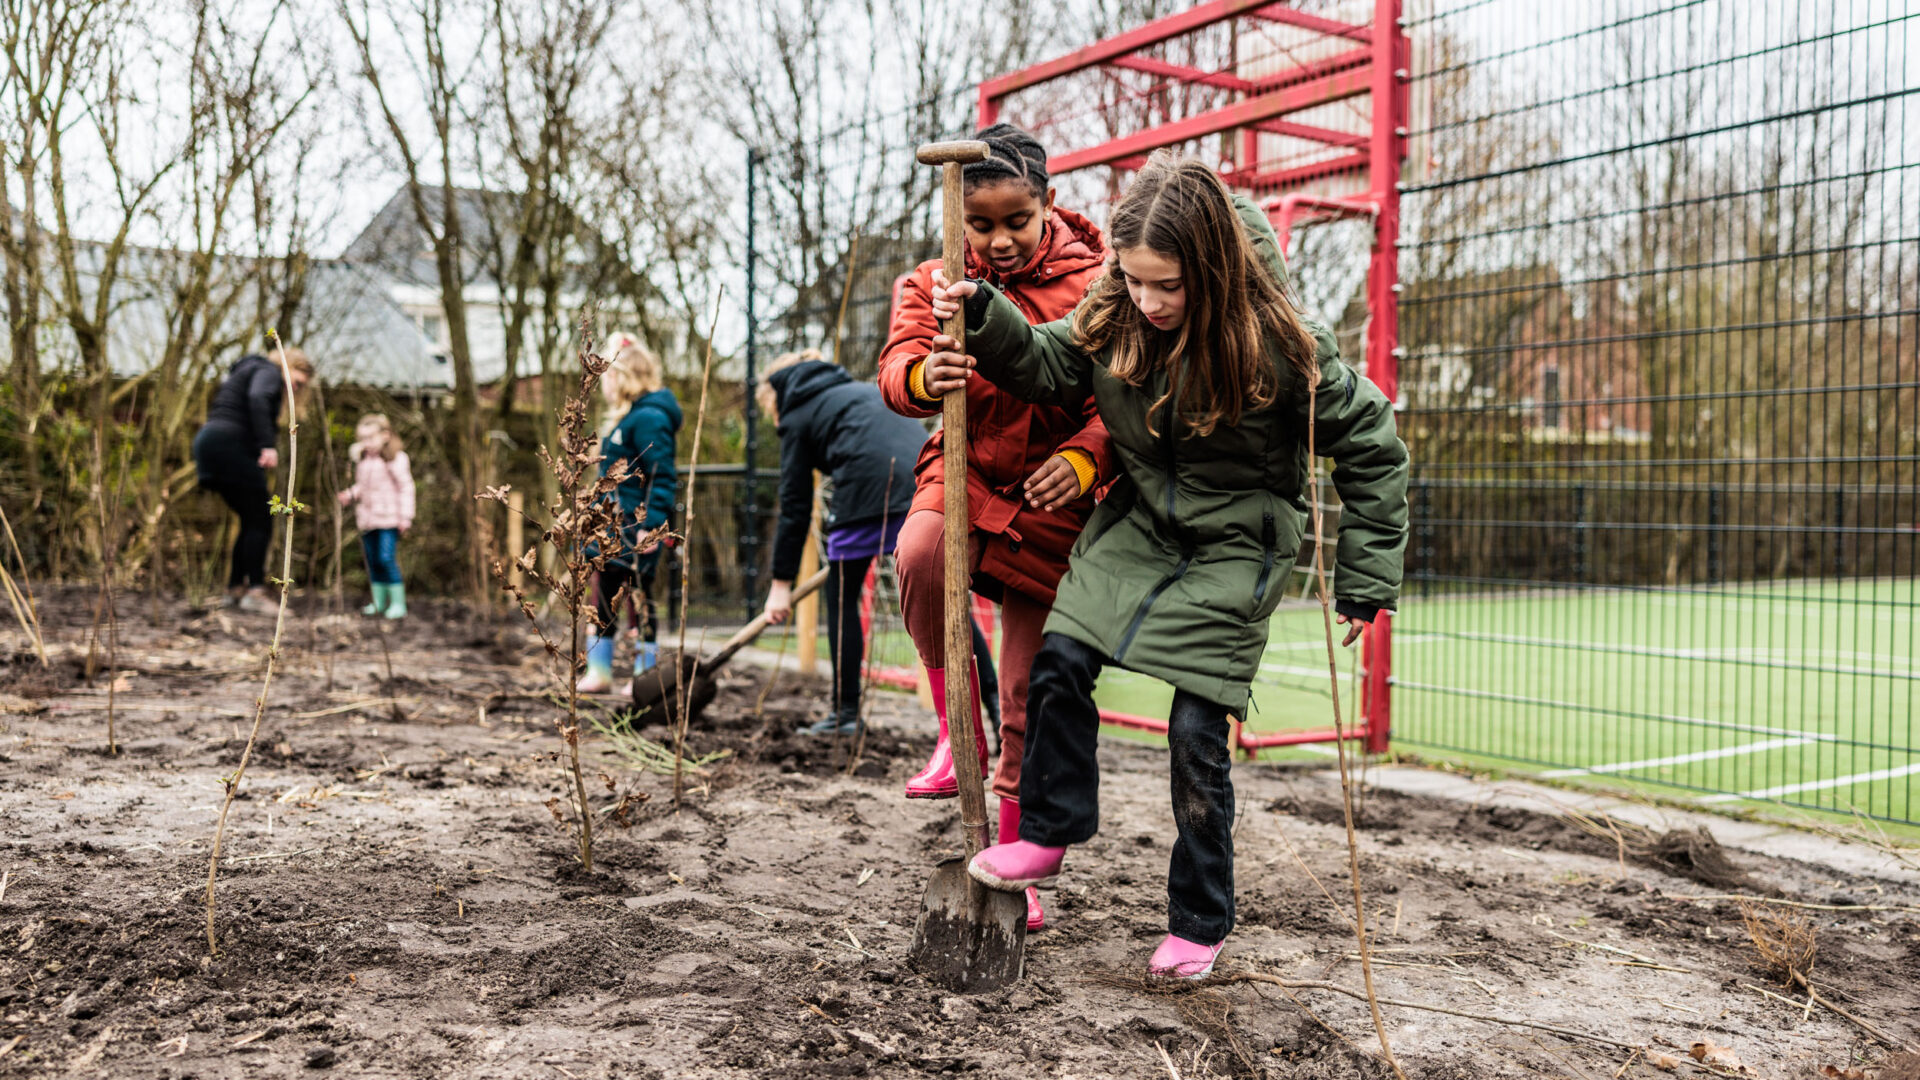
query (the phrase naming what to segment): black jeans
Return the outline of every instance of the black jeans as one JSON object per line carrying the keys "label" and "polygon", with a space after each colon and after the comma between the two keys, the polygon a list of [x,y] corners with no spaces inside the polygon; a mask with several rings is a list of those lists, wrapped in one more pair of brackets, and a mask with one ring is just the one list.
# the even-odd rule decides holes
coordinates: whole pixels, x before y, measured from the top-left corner
{"label": "black jeans", "polygon": [[[1169,716],[1168,733],[1172,802],[1177,833],[1168,873],[1168,927],[1171,934],[1210,946],[1226,938],[1234,923],[1233,838],[1234,807],[1227,707],[1176,689]],[[1022,765],[1020,838],[1052,848],[1085,842],[1098,828],[1098,768],[1096,752],[1099,718],[1092,694],[1098,674],[1110,658],[1072,638],[1049,632],[1031,668],[1025,754]]]}
{"label": "black jeans", "polygon": [[230,588],[246,588],[267,585],[265,566],[273,525],[270,504],[270,493],[262,482],[258,485],[224,484],[214,489],[239,518],[239,528],[233,546],[228,584]]}
{"label": "black jeans", "polygon": [[228,585],[232,589],[267,585],[265,565],[273,527],[266,473],[258,464],[259,453],[244,430],[222,423],[210,422],[197,433],[191,446],[200,488],[217,493],[239,517],[239,530],[234,542]]}
{"label": "black jeans", "polygon": [[657,642],[657,620],[655,606],[650,594],[655,574],[652,568],[638,574],[630,568],[608,563],[597,575],[595,589],[596,617],[601,627],[599,632],[603,637],[614,638],[619,634],[615,601],[623,588],[628,589],[628,602],[634,606],[642,642]]}

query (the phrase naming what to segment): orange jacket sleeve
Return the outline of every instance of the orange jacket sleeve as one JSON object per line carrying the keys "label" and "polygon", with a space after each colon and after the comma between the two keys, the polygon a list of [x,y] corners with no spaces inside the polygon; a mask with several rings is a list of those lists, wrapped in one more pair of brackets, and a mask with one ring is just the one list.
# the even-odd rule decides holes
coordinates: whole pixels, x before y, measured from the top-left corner
{"label": "orange jacket sleeve", "polygon": [[909,386],[909,375],[914,365],[929,355],[939,325],[932,313],[930,299],[931,275],[922,267],[899,279],[888,338],[880,357],[876,381],[886,404],[895,412],[917,419],[939,414],[940,404],[923,402],[914,396]]}

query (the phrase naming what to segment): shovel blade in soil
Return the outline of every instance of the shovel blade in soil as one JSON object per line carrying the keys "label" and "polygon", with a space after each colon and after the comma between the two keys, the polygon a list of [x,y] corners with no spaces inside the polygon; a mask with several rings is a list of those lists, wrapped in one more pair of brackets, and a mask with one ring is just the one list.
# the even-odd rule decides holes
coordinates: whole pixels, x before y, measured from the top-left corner
{"label": "shovel blade in soil", "polygon": [[1023,977],[1026,906],[1022,893],[996,891],[971,880],[963,858],[952,857],[937,866],[929,882],[916,923],[909,956],[911,965],[935,984],[952,991],[966,993],[992,991],[1016,983]]}
{"label": "shovel blade in soil", "polygon": [[655,668],[635,676],[632,685],[632,707],[631,722],[636,728],[669,722],[677,718],[684,697],[691,717],[696,720],[716,695],[717,687],[709,673],[699,671],[696,658],[688,654],[675,652],[661,655]]}

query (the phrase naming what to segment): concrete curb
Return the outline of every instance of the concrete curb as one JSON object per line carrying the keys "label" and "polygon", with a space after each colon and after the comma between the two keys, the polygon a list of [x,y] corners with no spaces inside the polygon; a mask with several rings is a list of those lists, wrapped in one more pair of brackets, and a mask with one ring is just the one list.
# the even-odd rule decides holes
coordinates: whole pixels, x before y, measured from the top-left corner
{"label": "concrete curb", "polygon": [[1375,786],[1405,794],[1445,799],[1466,804],[1508,807],[1553,814],[1571,808],[1587,812],[1603,812],[1616,819],[1662,830],[1690,827],[1706,828],[1722,845],[1743,851],[1830,868],[1837,871],[1920,887],[1920,873],[1872,846],[1781,824],[1742,820],[1662,806],[1652,806],[1598,793],[1549,787],[1520,780],[1484,781],[1441,771],[1399,766],[1369,768],[1368,778]]}

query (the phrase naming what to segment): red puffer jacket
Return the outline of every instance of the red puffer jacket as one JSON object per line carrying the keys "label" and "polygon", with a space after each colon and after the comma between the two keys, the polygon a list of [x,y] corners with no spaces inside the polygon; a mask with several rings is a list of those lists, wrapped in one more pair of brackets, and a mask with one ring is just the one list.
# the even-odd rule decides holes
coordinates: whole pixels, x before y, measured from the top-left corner
{"label": "red puffer jacket", "polygon": [[[1025,502],[1021,485],[1048,458],[1072,447],[1086,452],[1094,462],[1096,488],[1117,473],[1107,432],[1090,399],[1073,409],[1027,404],[984,379],[969,379],[967,394],[969,514],[980,554],[979,574],[1051,605],[1069,553],[1091,512],[1093,500],[1086,496],[1050,513],[1036,510]],[[968,276],[994,282],[1035,325],[1069,315],[1101,272],[1108,251],[1097,227],[1076,213],[1055,208],[1034,258],[1020,270],[1002,275],[979,261],[970,246],[966,250]],[[938,259],[924,262],[898,285],[889,338],[879,362],[878,385],[888,406],[907,416],[937,416],[940,407],[915,398],[907,385],[912,367],[927,356],[939,327],[930,308],[931,273],[942,265]],[[912,510],[944,508],[941,436],[936,433],[925,445],[916,464],[917,489]]]}

